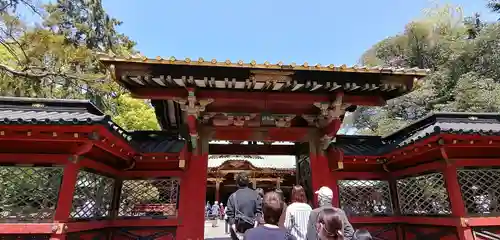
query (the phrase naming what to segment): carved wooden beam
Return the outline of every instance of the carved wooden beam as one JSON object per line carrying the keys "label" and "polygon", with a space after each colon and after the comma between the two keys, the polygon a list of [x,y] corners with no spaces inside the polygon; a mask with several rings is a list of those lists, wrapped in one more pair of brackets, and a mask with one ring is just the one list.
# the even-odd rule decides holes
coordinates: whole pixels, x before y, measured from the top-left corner
{"label": "carved wooden beam", "polygon": [[331,142],[335,137],[341,125],[341,121],[340,117],[345,114],[346,109],[352,104],[346,104],[343,102],[344,96],[344,92],[338,92],[335,101],[329,103],[327,102],[315,102],[314,106],[318,107],[321,111],[321,113],[315,121],[318,127],[322,128],[324,135],[321,139],[321,146],[323,150],[326,150]]}
{"label": "carved wooden beam", "polygon": [[180,104],[180,109],[187,113],[187,121],[189,132],[191,139],[191,143],[194,150],[197,147],[198,133],[196,126],[197,120],[201,112],[205,111],[206,106],[215,100],[209,98],[205,99],[197,99],[193,88],[188,88],[188,98],[174,98],[174,101]]}

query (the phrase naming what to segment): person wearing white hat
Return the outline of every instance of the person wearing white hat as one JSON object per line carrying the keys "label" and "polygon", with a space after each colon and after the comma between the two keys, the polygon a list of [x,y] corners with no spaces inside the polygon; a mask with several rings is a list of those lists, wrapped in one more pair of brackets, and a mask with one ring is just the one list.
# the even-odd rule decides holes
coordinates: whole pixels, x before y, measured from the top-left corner
{"label": "person wearing white hat", "polygon": [[316,224],[318,216],[321,211],[326,208],[330,208],[335,210],[340,216],[342,221],[344,234],[343,235],[345,240],[351,240],[354,234],[354,230],[347,217],[345,213],[342,209],[333,207],[332,203],[333,191],[329,187],[323,186],[315,193],[317,196],[319,207],[311,211],[309,218],[306,239],[309,240],[318,240],[318,234],[316,228]]}

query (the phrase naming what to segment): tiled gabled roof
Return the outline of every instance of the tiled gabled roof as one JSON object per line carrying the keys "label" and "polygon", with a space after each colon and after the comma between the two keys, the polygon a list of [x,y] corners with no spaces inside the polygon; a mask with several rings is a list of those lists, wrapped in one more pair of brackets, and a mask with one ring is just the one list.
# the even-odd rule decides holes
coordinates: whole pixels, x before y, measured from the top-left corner
{"label": "tiled gabled roof", "polygon": [[385,137],[371,136],[337,136],[336,142],[332,145],[343,150],[346,156],[353,155],[361,156],[364,155],[379,155],[387,153],[395,149],[400,148],[412,143],[433,135],[441,133],[458,134],[500,135],[500,114],[492,113],[433,113],[408,125],[393,133]]}
{"label": "tiled gabled roof", "polygon": [[76,100],[56,99],[34,98],[6,97],[0,97],[0,125],[86,125],[101,124],[106,127],[115,134],[123,138],[130,143],[132,147],[143,153],[154,153],[179,152],[184,145],[184,141],[179,139],[176,135],[160,131],[156,132],[143,131],[129,132],[123,129],[112,121],[110,116],[106,115],[91,102],[87,100]]}
{"label": "tiled gabled roof", "polygon": [[0,97],[0,124],[86,124],[103,123],[110,119],[106,117],[102,111],[89,101],[83,100],[72,100],[50,99],[28,98]]}

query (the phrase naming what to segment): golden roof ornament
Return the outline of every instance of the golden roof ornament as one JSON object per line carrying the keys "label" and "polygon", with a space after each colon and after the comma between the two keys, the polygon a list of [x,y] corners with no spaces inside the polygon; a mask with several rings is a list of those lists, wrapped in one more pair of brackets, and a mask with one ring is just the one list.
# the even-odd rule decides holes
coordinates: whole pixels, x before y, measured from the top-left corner
{"label": "golden roof ornament", "polygon": [[211,60],[212,65],[213,64],[216,64],[217,62],[217,60],[215,58]]}
{"label": "golden roof ornament", "polygon": [[242,60],[239,60],[238,63],[238,65],[242,66],[244,64]]}
{"label": "golden roof ornament", "polygon": [[329,64],[329,66],[327,66],[331,69],[334,69],[335,65],[333,64]]}
{"label": "golden roof ornament", "polygon": [[267,61],[265,61],[264,65],[267,66],[269,66],[271,64]]}
{"label": "golden roof ornament", "polygon": [[172,62],[176,61],[176,58],[173,56],[171,56],[169,60]]}
{"label": "golden roof ornament", "polygon": [[204,61],[204,60],[201,56],[199,59],[198,57],[198,62],[201,63],[205,62]]}
{"label": "golden roof ornament", "polygon": [[293,62],[289,65],[293,68],[296,67],[296,63],[294,62]]}
{"label": "golden roof ornament", "polygon": [[318,65],[317,63],[315,67],[319,69],[320,67],[321,69],[321,64],[319,62]]}
{"label": "golden roof ornament", "polygon": [[276,64],[281,67],[282,65],[283,67],[283,62],[281,61],[280,61]]}
{"label": "golden roof ornament", "polygon": [[224,62],[228,65],[232,64],[230,63],[232,62],[228,59]]}
{"label": "golden roof ornament", "polygon": [[309,67],[308,63],[306,61],[303,65],[303,67],[307,67],[305,68]]}
{"label": "golden roof ornament", "polygon": [[189,58],[185,58],[185,62],[188,63],[192,62],[191,61],[191,59]]}
{"label": "golden roof ornament", "polygon": [[253,60],[249,63],[253,66],[257,65],[256,64],[256,61],[254,60]]}
{"label": "golden roof ornament", "polygon": [[162,57],[158,56],[157,55],[156,60],[161,61],[162,59]]}

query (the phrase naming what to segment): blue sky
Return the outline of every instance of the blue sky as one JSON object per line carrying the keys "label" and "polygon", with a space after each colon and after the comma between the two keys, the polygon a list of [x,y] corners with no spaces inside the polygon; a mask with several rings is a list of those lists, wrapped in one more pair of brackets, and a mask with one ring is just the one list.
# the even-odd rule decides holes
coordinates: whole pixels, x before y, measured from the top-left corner
{"label": "blue sky", "polygon": [[[217,0],[208,1],[196,0],[150,0],[146,1],[130,0],[104,0],[104,6],[110,14],[124,22],[120,30],[138,43],[138,50],[148,57],[169,56],[199,58],[225,60],[225,59],[264,62],[285,62],[333,64],[356,64],[362,53],[378,41],[402,31],[406,23],[422,15],[422,10],[433,5],[427,0],[376,0],[347,1],[329,0],[303,1],[293,0],[259,0],[239,1]],[[447,2],[463,6],[465,16],[478,11],[485,18],[491,20],[495,18],[485,7],[486,0],[455,0]]]}

